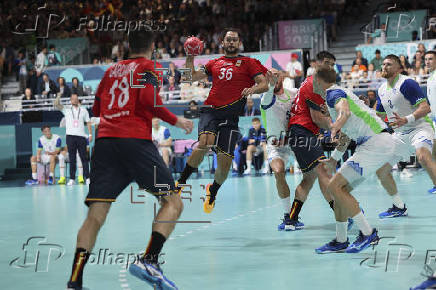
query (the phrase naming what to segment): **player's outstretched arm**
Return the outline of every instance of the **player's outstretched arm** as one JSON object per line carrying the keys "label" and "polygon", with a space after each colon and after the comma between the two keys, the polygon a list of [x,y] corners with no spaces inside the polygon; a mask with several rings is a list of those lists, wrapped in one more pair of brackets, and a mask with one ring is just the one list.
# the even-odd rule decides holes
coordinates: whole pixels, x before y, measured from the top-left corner
{"label": "player's outstretched arm", "polygon": [[189,134],[192,132],[193,128],[193,123],[192,121],[187,119],[183,117],[178,117],[175,126],[181,129],[185,130],[186,135],[187,134]]}
{"label": "player's outstretched arm", "polygon": [[256,83],[255,85],[249,88],[245,88],[242,92],[241,95],[244,97],[251,96],[249,95],[256,94],[260,94],[265,92],[268,91],[268,82],[265,76],[261,74],[259,74],[254,79]]}
{"label": "player's outstretched arm", "polygon": [[196,71],[194,65],[194,56],[190,55],[189,55],[186,57],[186,61],[185,66],[191,70],[191,78],[193,82],[196,81],[198,81],[204,79],[208,77],[206,73],[202,70]]}

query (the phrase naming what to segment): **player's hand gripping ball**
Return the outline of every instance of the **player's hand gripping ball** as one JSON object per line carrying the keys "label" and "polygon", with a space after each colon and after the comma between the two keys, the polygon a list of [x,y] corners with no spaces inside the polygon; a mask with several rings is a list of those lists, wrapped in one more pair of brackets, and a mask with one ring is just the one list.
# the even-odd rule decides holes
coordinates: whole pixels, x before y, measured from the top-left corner
{"label": "player's hand gripping ball", "polygon": [[184,44],[184,48],[187,55],[190,55],[195,56],[199,55],[203,52],[204,46],[203,42],[198,38],[193,36],[187,39]]}

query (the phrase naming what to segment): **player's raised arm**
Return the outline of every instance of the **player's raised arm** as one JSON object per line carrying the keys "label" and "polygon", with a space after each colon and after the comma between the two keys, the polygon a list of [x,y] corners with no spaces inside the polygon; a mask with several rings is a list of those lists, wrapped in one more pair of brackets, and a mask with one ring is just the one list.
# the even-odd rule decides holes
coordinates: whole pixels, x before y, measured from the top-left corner
{"label": "player's raised arm", "polygon": [[194,65],[194,57],[193,55],[189,55],[186,57],[186,61],[185,66],[191,70],[191,77],[193,82],[196,81],[198,81],[207,78],[208,76],[205,72],[204,70],[200,70],[196,71]]}
{"label": "player's raised arm", "polygon": [[264,93],[262,94],[261,99],[261,106],[263,110],[265,110],[269,108],[273,98],[274,94],[274,90],[276,85],[278,81],[279,73],[277,70],[272,69],[267,72],[266,77],[267,81],[269,85],[269,89]]}

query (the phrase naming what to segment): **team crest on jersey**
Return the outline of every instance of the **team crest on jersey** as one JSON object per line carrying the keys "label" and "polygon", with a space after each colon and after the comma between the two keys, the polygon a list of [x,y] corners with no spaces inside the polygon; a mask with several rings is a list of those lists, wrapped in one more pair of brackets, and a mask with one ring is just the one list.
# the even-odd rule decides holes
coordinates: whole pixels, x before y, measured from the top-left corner
{"label": "team crest on jersey", "polygon": [[242,63],[242,60],[237,60],[236,64],[235,65],[236,67],[240,67]]}

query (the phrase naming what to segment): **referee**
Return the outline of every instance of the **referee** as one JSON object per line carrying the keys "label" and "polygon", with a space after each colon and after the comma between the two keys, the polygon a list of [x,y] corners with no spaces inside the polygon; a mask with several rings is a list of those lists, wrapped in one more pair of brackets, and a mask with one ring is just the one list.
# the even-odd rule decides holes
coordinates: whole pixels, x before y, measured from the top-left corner
{"label": "referee", "polygon": [[[76,154],[77,150],[83,165],[84,176],[86,180],[86,184],[89,184],[89,168],[88,161],[86,157],[87,137],[89,137],[89,142],[92,142],[92,129],[89,114],[86,108],[81,108],[77,94],[72,94],[70,98],[71,105],[63,106],[60,102],[60,95],[54,100],[54,105],[57,109],[61,110],[65,117],[66,123],[66,143],[68,147],[68,151],[70,162],[70,180],[67,185],[72,185],[75,183],[76,165]],[[85,134],[85,123],[87,124],[89,135]]]}

